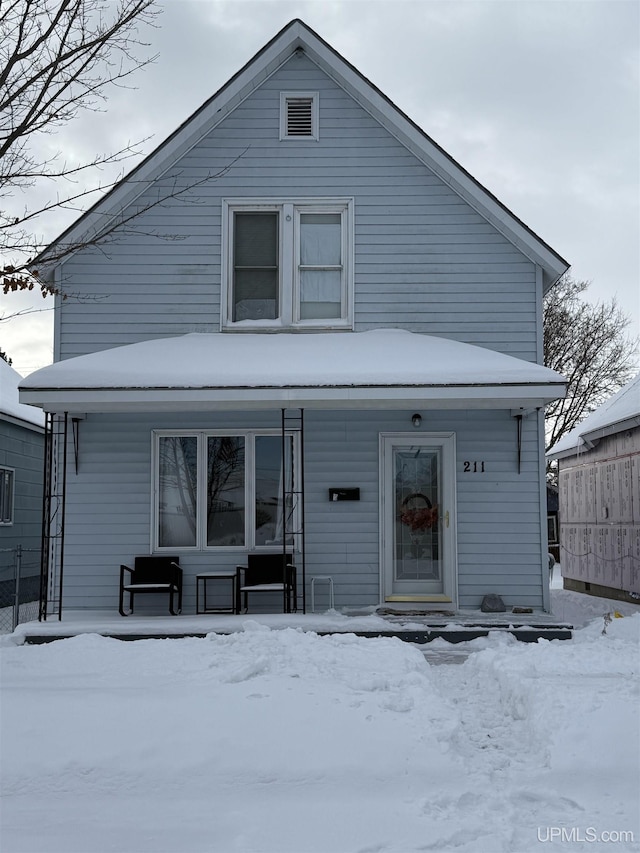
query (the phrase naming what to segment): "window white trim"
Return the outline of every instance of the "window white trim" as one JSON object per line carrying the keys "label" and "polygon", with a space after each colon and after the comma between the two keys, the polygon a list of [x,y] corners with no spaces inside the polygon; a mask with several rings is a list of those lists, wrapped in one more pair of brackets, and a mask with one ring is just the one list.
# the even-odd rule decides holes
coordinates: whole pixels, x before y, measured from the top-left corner
{"label": "window white trim", "polygon": [[[15,515],[15,469],[4,466],[0,466],[0,526],[13,526]],[[8,501],[4,500],[8,494]]]}
{"label": "window white trim", "polygon": [[[255,481],[255,468],[256,460],[255,439],[262,436],[282,436],[281,429],[236,429],[204,430],[182,429],[152,430],[151,552],[152,553],[202,552],[233,553],[257,550],[266,552],[282,550],[282,544],[256,545],[255,505],[256,498]],[[208,545],[206,508],[207,488],[207,441],[208,437],[244,437],[245,468],[244,475],[245,516],[244,545]],[[159,546],[160,517],[159,496],[159,455],[160,439],[166,437],[184,437],[195,436],[198,442],[197,451],[196,541],[194,545],[179,545]],[[295,476],[294,491],[299,489],[300,434],[298,430],[287,430],[286,435],[293,437],[294,471]],[[293,519],[294,530],[299,528],[298,507]]]}
{"label": "window white trim", "polygon": [[[220,326],[222,330],[254,331],[262,329],[292,328],[322,330],[353,330],[354,301],[354,198],[330,198],[256,198],[222,199],[222,224]],[[234,215],[238,212],[271,212],[279,212],[279,255],[278,288],[279,316],[272,320],[252,320],[234,321],[233,289],[234,267]],[[300,319],[299,303],[300,297],[299,250],[299,219],[301,213],[339,213],[342,218],[342,281],[341,317],[337,318],[306,320]]]}
{"label": "window white trim", "polygon": [[[289,91],[280,93],[280,141],[317,141],[319,138],[319,93],[316,91]],[[299,100],[310,100],[310,124],[309,133],[291,133],[289,123],[289,106],[290,102]]]}

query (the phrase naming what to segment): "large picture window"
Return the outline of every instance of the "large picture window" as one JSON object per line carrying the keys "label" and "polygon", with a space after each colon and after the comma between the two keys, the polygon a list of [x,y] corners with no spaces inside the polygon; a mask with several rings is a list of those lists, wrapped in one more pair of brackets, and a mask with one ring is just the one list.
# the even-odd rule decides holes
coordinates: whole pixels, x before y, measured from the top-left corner
{"label": "large picture window", "polygon": [[297,529],[295,493],[297,472],[297,433],[285,434],[284,465],[282,435],[275,431],[250,431],[234,435],[195,431],[187,434],[158,432],[154,434],[154,550],[173,549],[253,548],[282,546],[284,537],[293,542],[291,531]]}
{"label": "large picture window", "polygon": [[298,201],[225,201],[223,241],[226,247],[223,275],[222,323],[224,327],[268,326],[305,326],[327,328],[350,328],[352,324],[353,279],[352,268],[352,202],[348,200],[302,200]]}

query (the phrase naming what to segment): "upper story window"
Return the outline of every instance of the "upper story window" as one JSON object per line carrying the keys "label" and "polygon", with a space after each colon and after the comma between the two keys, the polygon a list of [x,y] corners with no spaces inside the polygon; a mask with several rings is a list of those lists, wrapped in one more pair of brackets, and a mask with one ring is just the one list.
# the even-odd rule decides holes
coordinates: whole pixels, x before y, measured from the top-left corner
{"label": "upper story window", "polygon": [[317,140],[319,136],[319,96],[317,92],[282,92],[280,99],[280,140]]}
{"label": "upper story window", "polygon": [[13,523],[14,517],[14,470],[6,468],[0,468],[0,525],[9,525]]}
{"label": "upper story window", "polygon": [[352,323],[353,283],[352,264],[353,248],[352,225],[352,201],[343,199],[323,200],[288,201],[226,201],[225,206],[223,242],[226,254],[223,272],[222,324],[227,328],[257,325],[270,327],[287,326],[330,328],[350,328]]}

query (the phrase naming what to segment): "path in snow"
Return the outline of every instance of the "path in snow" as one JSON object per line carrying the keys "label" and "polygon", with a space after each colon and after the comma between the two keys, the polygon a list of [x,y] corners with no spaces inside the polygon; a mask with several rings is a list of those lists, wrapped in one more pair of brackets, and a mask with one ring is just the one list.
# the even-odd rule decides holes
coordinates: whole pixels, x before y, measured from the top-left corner
{"label": "path in snow", "polygon": [[[446,829],[426,850],[485,851],[526,851],[538,849],[538,832],[544,838],[548,827],[567,827],[568,837],[553,844],[554,851],[576,849],[570,837],[570,827],[596,827],[598,831],[638,825],[638,809],[635,797],[639,781],[637,771],[629,789],[629,777],[620,771],[626,758],[640,755],[637,720],[638,694],[637,656],[612,639],[600,637],[601,626],[596,622],[591,631],[596,646],[609,645],[607,660],[589,658],[589,644],[555,643],[554,655],[546,654],[549,643],[522,644],[505,637],[493,646],[471,654],[463,666],[439,666],[431,669],[435,684],[454,708],[459,721],[450,744],[465,766],[465,788],[452,800],[444,796],[424,806],[428,815],[441,815]],[[618,851],[637,850],[637,845],[615,844]],[[464,814],[464,829],[457,830],[451,825]],[[608,849],[594,843],[589,850]]]}
{"label": "path in snow", "polygon": [[[466,643],[467,659],[460,665],[427,666],[423,651],[391,638],[364,640],[349,634],[322,637],[289,629],[274,631],[247,619],[244,631],[230,636],[126,643],[89,634],[43,646],[2,647],[2,853],[353,853],[539,853],[548,826],[638,831],[638,638],[640,618],[614,619],[605,636],[599,619],[571,640],[525,644],[500,633]],[[588,844],[589,851],[633,851],[633,844]],[[576,853],[575,841],[549,844],[554,853]],[[463,652],[435,640],[430,655]]]}

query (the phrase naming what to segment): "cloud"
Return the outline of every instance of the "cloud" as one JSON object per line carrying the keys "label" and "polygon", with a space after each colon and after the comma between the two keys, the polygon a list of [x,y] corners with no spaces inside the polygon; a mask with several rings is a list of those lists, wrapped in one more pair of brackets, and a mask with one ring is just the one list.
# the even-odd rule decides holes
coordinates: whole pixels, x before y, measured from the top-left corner
{"label": "cloud", "polygon": [[[145,154],[157,145],[230,78],[292,18],[302,18],[540,236],[573,264],[576,276],[593,280],[592,298],[618,293],[624,309],[640,322],[639,280],[640,114],[639,80],[640,4],[615,0],[580,2],[560,0],[397,0],[386,2],[282,0],[165,0],[157,28],[142,33],[160,55],[156,63],[133,77],[134,89],[113,89],[103,113],[82,115],[51,141],[69,156],[88,157],[154,134],[143,146]],[[49,218],[45,232],[50,239],[71,220],[71,214]]]}

